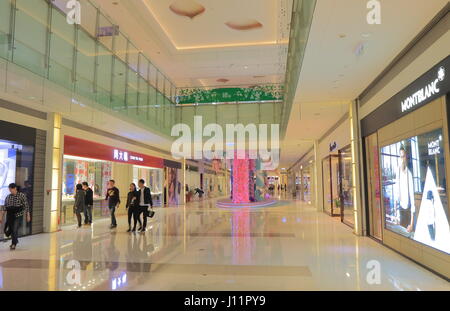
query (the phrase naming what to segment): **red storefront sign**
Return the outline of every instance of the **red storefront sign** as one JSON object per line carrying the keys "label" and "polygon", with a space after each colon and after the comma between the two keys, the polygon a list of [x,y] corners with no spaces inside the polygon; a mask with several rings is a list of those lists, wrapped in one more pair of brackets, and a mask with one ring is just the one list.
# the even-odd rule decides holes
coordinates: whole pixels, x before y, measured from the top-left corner
{"label": "red storefront sign", "polygon": [[67,155],[80,157],[100,160],[144,166],[158,168],[164,168],[164,160],[160,158],[146,155],[120,148],[118,148],[90,141],[69,136],[64,136],[64,154]]}

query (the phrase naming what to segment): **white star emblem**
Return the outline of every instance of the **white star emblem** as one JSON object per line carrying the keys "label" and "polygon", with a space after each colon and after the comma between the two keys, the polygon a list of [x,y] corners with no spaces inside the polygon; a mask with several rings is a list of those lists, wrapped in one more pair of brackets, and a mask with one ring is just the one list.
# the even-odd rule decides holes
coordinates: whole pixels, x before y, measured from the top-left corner
{"label": "white star emblem", "polygon": [[438,73],[438,77],[439,81],[443,81],[445,77],[445,71],[444,67],[440,67]]}

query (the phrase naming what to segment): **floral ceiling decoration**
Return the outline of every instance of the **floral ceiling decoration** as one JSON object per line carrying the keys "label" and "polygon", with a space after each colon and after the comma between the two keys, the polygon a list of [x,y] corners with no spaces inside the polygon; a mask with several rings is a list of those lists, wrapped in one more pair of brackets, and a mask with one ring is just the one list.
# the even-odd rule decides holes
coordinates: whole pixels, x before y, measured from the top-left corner
{"label": "floral ceiling decoration", "polygon": [[205,12],[205,7],[193,0],[177,0],[172,3],[169,7],[171,11],[175,14],[188,17],[192,19],[197,16]]}
{"label": "floral ceiling decoration", "polygon": [[251,30],[256,29],[264,27],[263,26],[260,22],[254,19],[236,19],[228,21],[224,24],[230,28],[236,30],[244,31],[245,30]]}
{"label": "floral ceiling decoration", "polygon": [[279,84],[272,84],[270,85],[260,85],[248,87],[241,87],[219,88],[212,89],[198,88],[193,88],[179,89],[176,99],[177,104],[197,104],[220,103],[249,102],[278,101],[282,101],[284,93],[283,85]]}

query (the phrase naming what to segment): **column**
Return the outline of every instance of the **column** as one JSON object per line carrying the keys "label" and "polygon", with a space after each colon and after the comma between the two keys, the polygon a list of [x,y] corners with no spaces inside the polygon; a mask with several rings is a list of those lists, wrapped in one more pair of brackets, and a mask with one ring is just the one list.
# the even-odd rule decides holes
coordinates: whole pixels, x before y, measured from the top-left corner
{"label": "column", "polygon": [[183,158],[182,163],[182,170],[183,174],[182,179],[182,189],[181,194],[182,192],[182,197],[183,197],[181,202],[185,205],[186,203],[186,168],[186,160],[187,159]]}
{"label": "column", "polygon": [[44,215],[44,232],[56,232],[59,228],[59,215],[61,204],[62,167],[63,143],[61,132],[61,128],[62,118],[60,114],[54,113],[49,113],[48,116],[49,126],[49,130],[47,131],[46,162],[45,184],[46,192]]}
{"label": "column", "polygon": [[314,164],[313,168],[314,180],[314,203],[318,211],[323,211],[323,201],[322,174],[322,164],[321,159],[319,159],[318,147],[319,145],[318,140],[314,140]]}
{"label": "column", "polygon": [[361,180],[363,170],[362,155],[362,150],[361,137],[359,125],[358,112],[358,101],[353,101],[350,105],[350,113],[349,113],[351,132],[352,162],[352,179],[354,187],[353,192],[355,225],[354,228],[354,233],[357,235],[364,235],[366,229],[363,225],[363,219],[365,219],[365,211],[362,196],[364,192],[364,186]]}

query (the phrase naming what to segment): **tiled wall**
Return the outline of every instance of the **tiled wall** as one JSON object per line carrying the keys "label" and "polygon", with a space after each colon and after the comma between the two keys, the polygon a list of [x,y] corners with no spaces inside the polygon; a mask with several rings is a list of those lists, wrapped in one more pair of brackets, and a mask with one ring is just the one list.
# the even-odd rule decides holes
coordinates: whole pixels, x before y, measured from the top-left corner
{"label": "tiled wall", "polygon": [[36,133],[35,156],[34,161],[34,184],[33,193],[32,230],[32,234],[42,233],[44,225],[44,201],[45,191],[44,187],[45,171],[45,163],[46,141],[46,132],[42,130],[37,130]]}

